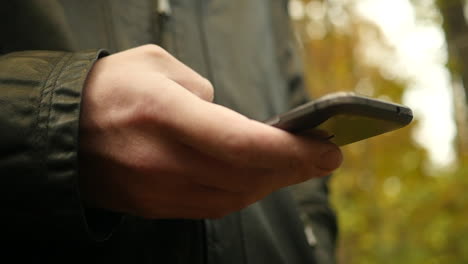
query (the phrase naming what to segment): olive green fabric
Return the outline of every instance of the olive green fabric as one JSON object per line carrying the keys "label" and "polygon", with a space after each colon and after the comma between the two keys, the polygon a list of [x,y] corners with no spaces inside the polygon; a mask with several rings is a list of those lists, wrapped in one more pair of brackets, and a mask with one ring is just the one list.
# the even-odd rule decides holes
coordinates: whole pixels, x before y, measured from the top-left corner
{"label": "olive green fabric", "polygon": [[[13,254],[17,263],[285,263],[333,263],[336,222],[328,204],[326,182],[322,180],[312,180],[306,187],[307,196],[296,196],[298,203],[291,196],[289,190],[284,189],[241,211],[216,220],[150,220],[133,216],[83,208],[77,184],[79,175],[77,154],[79,138],[78,129],[82,87],[93,64],[99,57],[107,54],[103,49],[112,53],[148,43],[157,43],[211,81],[215,88],[215,101],[254,119],[263,120],[308,99],[303,87],[300,62],[296,53],[287,15],[287,1],[254,0],[171,0],[170,10],[159,10],[156,0],[19,0],[0,3],[0,132],[0,175],[2,189],[0,193],[2,240],[6,254],[21,250],[25,254]],[[311,246],[307,242],[300,214],[305,216],[315,232],[317,243]]]}

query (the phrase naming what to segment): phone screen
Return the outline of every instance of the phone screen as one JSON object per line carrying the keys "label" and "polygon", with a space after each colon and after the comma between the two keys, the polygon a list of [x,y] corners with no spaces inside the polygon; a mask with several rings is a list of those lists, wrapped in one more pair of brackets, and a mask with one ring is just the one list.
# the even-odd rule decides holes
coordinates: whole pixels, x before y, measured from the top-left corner
{"label": "phone screen", "polygon": [[401,123],[394,122],[390,120],[377,119],[370,117],[345,114],[340,114],[332,116],[322,123],[308,131],[300,132],[301,133],[305,133],[317,135],[321,138],[327,139],[339,146],[343,146],[355,142],[382,134],[402,127]]}

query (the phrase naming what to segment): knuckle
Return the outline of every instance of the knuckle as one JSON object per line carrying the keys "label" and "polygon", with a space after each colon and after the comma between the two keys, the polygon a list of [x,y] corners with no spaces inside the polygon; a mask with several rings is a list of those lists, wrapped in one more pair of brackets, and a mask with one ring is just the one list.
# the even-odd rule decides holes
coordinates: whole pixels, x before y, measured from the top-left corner
{"label": "knuckle", "polygon": [[248,163],[253,157],[251,151],[249,151],[255,140],[250,133],[243,133],[243,129],[233,129],[229,132],[228,132],[224,139],[226,146],[226,153],[232,161],[237,162],[241,165],[244,163]]}
{"label": "knuckle", "polygon": [[146,125],[150,124],[155,125],[159,124],[160,121],[158,117],[155,113],[154,107],[150,104],[144,102],[130,110],[128,114],[128,117],[126,117],[127,122],[124,125],[128,127],[138,127],[140,128]]}
{"label": "knuckle", "polygon": [[246,140],[244,136],[236,131],[231,130],[227,132],[223,140],[226,145],[227,154],[233,157],[234,158],[241,156],[241,155],[244,150],[246,144]]}
{"label": "knuckle", "polygon": [[214,88],[211,82],[207,79],[203,78],[201,88],[202,98],[203,98],[209,101],[212,101],[214,97]]}
{"label": "knuckle", "polygon": [[166,50],[159,46],[154,44],[147,44],[143,46],[142,47],[142,48],[144,52],[154,56],[159,57],[167,56],[168,54],[168,52]]}
{"label": "knuckle", "polygon": [[167,119],[167,113],[171,111],[170,109],[170,105],[159,98],[153,94],[148,92],[141,95],[137,103],[133,104],[131,108],[129,108],[128,115],[128,119],[132,125],[145,126],[149,125],[155,126],[161,128],[170,123]]}

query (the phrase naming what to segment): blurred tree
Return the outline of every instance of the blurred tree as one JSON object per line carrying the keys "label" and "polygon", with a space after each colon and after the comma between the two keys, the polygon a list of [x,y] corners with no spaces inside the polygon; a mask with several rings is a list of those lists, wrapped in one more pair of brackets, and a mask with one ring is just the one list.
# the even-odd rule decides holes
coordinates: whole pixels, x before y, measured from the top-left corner
{"label": "blurred tree", "polygon": [[464,13],[466,1],[462,0],[437,0],[437,4],[443,17],[443,25],[448,46],[450,61],[449,67],[456,83],[459,78],[462,83],[457,83],[453,86],[454,90],[456,120],[459,128],[458,137],[458,151],[461,159],[468,159],[468,95],[468,63],[468,27]]}
{"label": "blurred tree", "polygon": [[[465,0],[437,0],[436,2],[443,17],[443,25],[449,47],[449,51],[451,54],[452,65],[451,70],[462,75],[463,83],[468,84],[468,45],[466,44],[468,41],[468,28],[464,14]],[[468,91],[468,85],[465,86],[465,91]],[[468,98],[466,98],[466,104],[468,104]]]}
{"label": "blurred tree", "polygon": [[[444,171],[434,170],[430,165],[430,160],[425,150],[413,140],[414,131],[418,124],[417,116],[412,125],[400,130],[344,147],[345,161],[341,169],[336,172],[331,183],[332,199],[338,214],[340,233],[338,256],[339,263],[353,264],[378,263],[468,263],[468,209],[468,195],[468,161],[460,159],[458,165]],[[386,74],[384,65],[393,62],[389,60],[378,60],[375,55],[387,54],[386,58],[391,58],[395,53],[393,47],[386,41],[378,27],[372,23],[363,19],[354,12],[357,0],[291,0],[290,10],[296,26],[297,35],[302,45],[306,71],[306,79],[312,95],[316,97],[335,91],[353,91],[369,96],[401,102],[409,80]]]}

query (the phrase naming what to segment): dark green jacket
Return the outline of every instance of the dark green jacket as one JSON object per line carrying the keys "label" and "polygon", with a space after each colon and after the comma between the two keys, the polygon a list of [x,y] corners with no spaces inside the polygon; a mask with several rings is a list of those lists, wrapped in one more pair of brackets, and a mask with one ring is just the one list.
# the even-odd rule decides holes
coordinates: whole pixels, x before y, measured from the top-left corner
{"label": "dark green jacket", "polygon": [[[157,43],[211,81],[215,88],[216,101],[254,119],[263,120],[302,102],[306,99],[302,84],[301,65],[297,59],[288,22],[285,0],[172,0],[168,9],[157,5],[165,1],[146,0],[12,0],[0,2],[0,111],[0,184],[2,259],[11,254],[15,263],[286,263],[332,263],[336,229],[334,216],[327,203],[327,189],[325,180],[310,181],[300,187],[304,189],[298,203],[293,200],[288,190],[282,190],[241,211],[217,220],[151,220],[82,208],[77,184],[79,175],[77,155],[79,136],[78,129],[81,93],[84,81],[94,62],[105,53],[99,49],[107,49],[110,53],[149,43]],[[317,242],[308,243],[305,235],[303,221],[311,225]]]}

